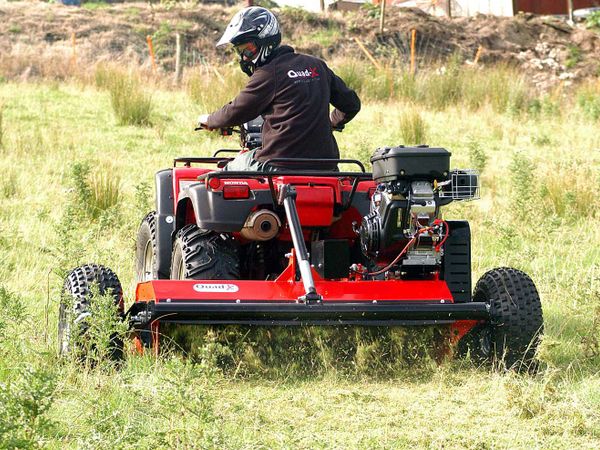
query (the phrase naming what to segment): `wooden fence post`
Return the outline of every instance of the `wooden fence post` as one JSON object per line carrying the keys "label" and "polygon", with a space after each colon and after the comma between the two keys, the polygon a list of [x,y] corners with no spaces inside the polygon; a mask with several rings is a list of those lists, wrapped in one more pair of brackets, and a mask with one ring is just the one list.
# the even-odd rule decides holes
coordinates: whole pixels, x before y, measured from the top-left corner
{"label": "wooden fence post", "polygon": [[475,66],[477,65],[481,56],[483,50],[483,46],[481,45],[479,45],[479,46],[474,59],[473,64]]}
{"label": "wooden fence post", "polygon": [[574,17],[573,13],[574,9],[573,4],[573,0],[567,0],[568,14],[570,23],[573,24],[574,22]]}
{"label": "wooden fence post", "polygon": [[72,32],[71,37],[72,53],[71,60],[71,64],[72,70],[74,70],[77,64],[76,44],[76,37],[75,32]]}
{"label": "wooden fence post", "polygon": [[386,0],[380,0],[381,4],[380,5],[380,33],[383,34],[384,30],[385,17],[386,9]]}
{"label": "wooden fence post", "polygon": [[364,45],[358,38],[359,37],[355,37],[354,39],[356,43],[357,43],[359,47],[368,58],[371,62],[378,70],[382,70],[383,68],[382,67],[368,50]]}
{"label": "wooden fence post", "polygon": [[416,29],[411,30],[411,43],[410,64],[410,71],[412,75],[415,75],[416,69],[415,61],[416,55]]}
{"label": "wooden fence post", "polygon": [[151,61],[153,73],[156,74],[157,70],[156,62],[155,59],[155,55],[153,47],[152,37],[148,34],[146,38],[148,46],[151,60]]}
{"label": "wooden fence post", "polygon": [[176,32],[176,49],[175,72],[175,84],[178,85],[180,84],[182,76],[182,55],[181,34]]}

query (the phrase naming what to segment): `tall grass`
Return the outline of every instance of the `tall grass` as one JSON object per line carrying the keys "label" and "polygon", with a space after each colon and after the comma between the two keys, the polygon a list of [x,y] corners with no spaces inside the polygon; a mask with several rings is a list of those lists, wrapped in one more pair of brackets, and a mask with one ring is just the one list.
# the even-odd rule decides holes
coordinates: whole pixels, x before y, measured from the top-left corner
{"label": "tall grass", "polygon": [[399,124],[400,134],[405,145],[412,145],[427,144],[427,127],[425,122],[420,113],[415,110],[410,110],[402,113]]}
{"label": "tall grass", "polygon": [[101,214],[108,211],[118,205],[121,199],[121,183],[120,176],[113,171],[101,166],[97,167],[93,170],[89,163],[75,163],[72,167],[71,178],[74,191],[73,202],[76,207],[90,218],[95,219],[99,218]]}
{"label": "tall grass", "polygon": [[150,117],[153,109],[152,95],[144,89],[140,74],[137,74],[113,67],[105,66],[98,66],[95,75],[95,82],[98,87],[107,89],[110,95],[112,108],[117,120],[120,125],[128,125],[147,126],[151,125],[151,121]]}
{"label": "tall grass", "polygon": [[[433,349],[430,330],[415,329],[354,332],[329,328],[322,333],[296,328],[277,333],[265,328],[219,330],[205,335],[181,349],[158,356],[129,354],[120,371],[106,366],[86,367],[73,360],[57,363],[55,353],[56,310],[62,278],[48,271],[92,261],[111,266],[124,282],[127,307],[133,299],[132,241],[141,214],[147,210],[148,188],[155,170],[170,166],[172,156],[209,153],[222,142],[198,139],[180,119],[169,123],[170,131],[157,143],[155,130],[108,126],[96,128],[98,114],[111,114],[105,94],[73,84],[60,86],[60,96],[46,84],[0,83],[0,98],[5,102],[6,142],[22,141],[20,152],[0,153],[0,167],[18,174],[18,195],[0,200],[0,280],[13,295],[0,294],[0,448],[64,447],[105,448],[233,448],[250,447],[273,448],[452,447],[487,448],[491,442],[500,447],[596,448],[598,443],[600,393],[598,336],[600,261],[598,215],[596,155],[592,151],[600,142],[587,116],[577,114],[579,106],[559,97],[570,109],[563,115],[515,117],[510,109],[498,114],[486,99],[475,109],[463,102],[440,111],[403,101],[395,84],[398,102],[371,102],[363,96],[363,110],[337,138],[343,156],[364,159],[379,145],[393,144],[403,107],[416,110],[433,125],[429,138],[452,151],[452,167],[485,166],[481,202],[451,205],[442,209],[446,219],[468,219],[471,225],[473,280],[493,266],[514,265],[529,273],[537,285],[544,306],[545,334],[539,353],[542,368],[535,377],[494,373],[465,361],[437,363],[429,356]],[[95,203],[94,171],[123,181],[118,186],[120,201],[97,216],[75,206]],[[163,90],[153,97],[165,116],[186,118],[190,105],[180,93]],[[20,167],[30,168],[44,188],[29,188]],[[69,172],[63,161],[91,161],[92,154],[97,161]],[[549,143],[561,142],[569,135],[569,151],[555,151]],[[444,416],[448,427],[432,425],[430,418]],[[527,200],[516,210],[513,199],[522,193]],[[423,72],[412,79],[415,94]],[[41,140],[27,129],[44,130]],[[473,72],[474,77],[488,74],[487,69]],[[421,346],[404,339],[412,334]],[[458,406],[461,414],[447,414]],[[511,166],[511,154],[520,155]]]}
{"label": "tall grass", "polygon": [[214,66],[203,66],[192,72],[188,78],[186,83],[188,92],[192,100],[202,108],[206,112],[211,112],[221,107],[231,101],[244,86],[249,78],[236,67],[230,67],[218,68]]}
{"label": "tall grass", "polygon": [[427,108],[443,110],[450,106],[465,106],[472,110],[476,110],[488,104],[497,112],[525,112],[536,97],[528,87],[525,77],[517,69],[502,65],[480,70],[470,66],[462,65],[457,57],[451,59],[443,66],[424,68],[412,76],[405,68],[387,67],[379,71],[371,66],[352,60],[339,60],[334,66],[336,72],[349,86],[357,91],[363,100],[383,100],[396,101],[400,100],[413,102]]}
{"label": "tall grass", "polygon": [[600,120],[600,81],[595,83],[589,83],[585,85],[578,91],[577,96],[578,104],[586,116],[595,121]]}
{"label": "tall grass", "polygon": [[3,112],[3,106],[4,105],[0,104],[0,149],[1,151],[4,147],[4,135]]}

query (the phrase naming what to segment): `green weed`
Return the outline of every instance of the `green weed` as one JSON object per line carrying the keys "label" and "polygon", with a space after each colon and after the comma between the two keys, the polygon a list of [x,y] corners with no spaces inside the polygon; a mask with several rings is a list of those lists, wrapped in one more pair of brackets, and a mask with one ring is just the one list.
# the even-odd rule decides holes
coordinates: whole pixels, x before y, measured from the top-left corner
{"label": "green weed", "polygon": [[582,53],[580,48],[576,45],[568,45],[568,55],[565,62],[566,69],[571,69],[575,67],[582,59]]}
{"label": "green weed", "polygon": [[55,430],[55,423],[48,417],[48,413],[54,402],[56,385],[56,375],[51,371],[27,366],[22,369],[16,369],[8,381],[0,382],[0,429],[0,448],[33,448],[42,447],[52,436]]}
{"label": "green weed", "polygon": [[21,298],[0,284],[0,342],[4,340],[18,335],[17,330],[18,327],[22,326],[28,317],[25,307]]}
{"label": "green weed", "polygon": [[595,11],[589,15],[586,19],[586,27],[590,29],[600,29],[600,11]]}
{"label": "green weed", "polygon": [[22,31],[22,27],[18,24],[11,24],[8,29],[9,33],[18,34],[20,34]]}
{"label": "green weed", "polygon": [[109,8],[110,4],[104,1],[101,1],[96,0],[92,1],[87,1],[82,4],[83,8],[84,8],[91,11],[96,11],[94,10]]}
{"label": "green weed", "polygon": [[534,194],[534,183],[533,185],[535,165],[528,157],[521,153],[514,153],[510,168],[513,193],[512,199],[517,211],[522,217],[531,211],[533,192]]}
{"label": "green weed", "polygon": [[477,170],[481,174],[485,168],[488,160],[486,153],[482,146],[480,142],[474,139],[471,139],[468,146],[469,150],[469,155],[470,161],[472,168]]}
{"label": "green weed", "polygon": [[600,120],[600,88],[596,85],[588,84],[580,88],[577,92],[577,101],[579,106],[587,117],[595,121]]}
{"label": "green weed", "polygon": [[143,181],[135,185],[135,205],[137,211],[149,211],[152,206],[152,202],[153,196],[152,187],[150,183]]}

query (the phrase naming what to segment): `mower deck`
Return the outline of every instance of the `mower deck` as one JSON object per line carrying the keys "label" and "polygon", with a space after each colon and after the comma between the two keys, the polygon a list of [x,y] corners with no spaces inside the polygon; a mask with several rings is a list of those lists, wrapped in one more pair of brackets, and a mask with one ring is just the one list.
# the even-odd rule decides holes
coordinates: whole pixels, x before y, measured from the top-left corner
{"label": "mower deck", "polygon": [[302,282],[281,280],[271,281],[220,281],[208,280],[162,281],[139,283],[137,290],[137,300],[129,313],[134,327],[142,327],[156,321],[165,322],[211,324],[298,325],[399,325],[430,325],[454,323],[459,320],[489,320],[489,307],[484,303],[473,302],[463,303],[454,303],[445,281],[413,281],[391,280],[383,285],[377,281],[339,281],[315,280],[315,287],[322,298],[317,301],[302,300],[304,290]]}

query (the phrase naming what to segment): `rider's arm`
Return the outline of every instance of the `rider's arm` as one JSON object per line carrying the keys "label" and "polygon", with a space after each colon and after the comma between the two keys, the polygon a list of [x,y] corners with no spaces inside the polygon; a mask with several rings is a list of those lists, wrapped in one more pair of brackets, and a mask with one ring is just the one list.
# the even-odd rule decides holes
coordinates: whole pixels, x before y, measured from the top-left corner
{"label": "rider's arm", "polygon": [[273,74],[265,67],[257,70],[251,77],[248,83],[242,91],[229,103],[208,116],[206,125],[212,129],[229,127],[242,124],[254,119],[263,113],[269,106],[272,103],[276,88]]}
{"label": "rider's arm", "polygon": [[355,115],[360,111],[361,105],[360,100],[355,92],[346,85],[343,80],[334,73],[328,68],[327,70],[330,72],[331,82],[330,86],[331,92],[330,102],[335,108],[330,115],[331,124],[334,129],[342,126],[354,118]]}

